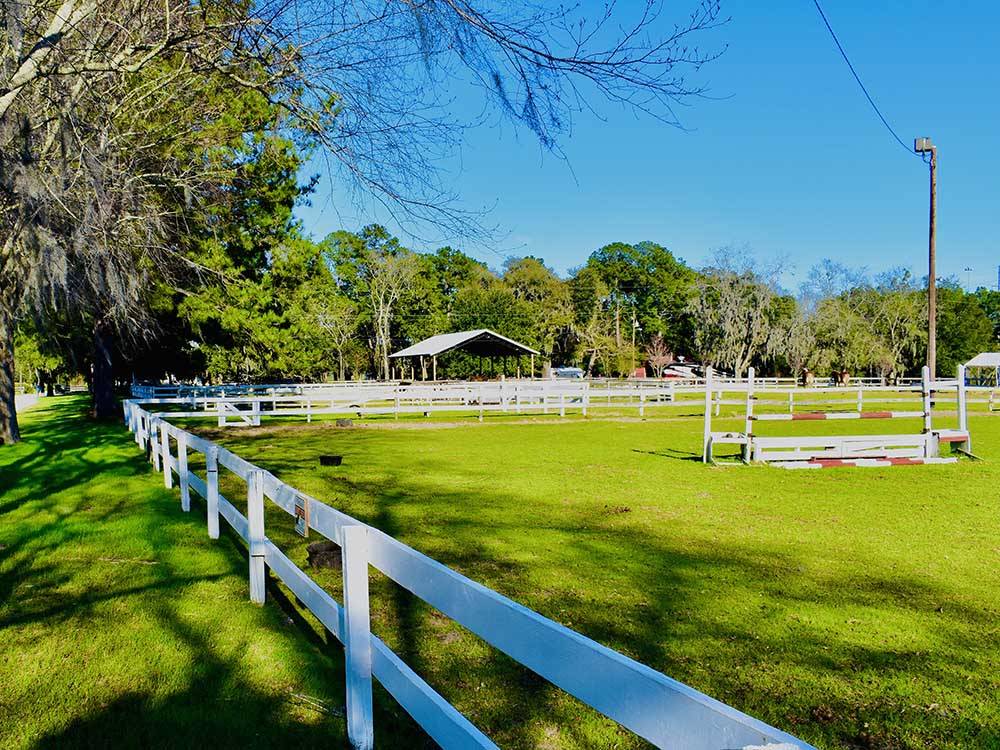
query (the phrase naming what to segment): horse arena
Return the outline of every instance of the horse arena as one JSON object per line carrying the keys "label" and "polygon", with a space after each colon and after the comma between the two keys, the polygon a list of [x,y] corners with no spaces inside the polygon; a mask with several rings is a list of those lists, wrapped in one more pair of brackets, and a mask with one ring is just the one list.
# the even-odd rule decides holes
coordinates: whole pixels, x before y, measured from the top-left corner
{"label": "horse arena", "polygon": [[[362,746],[372,736],[371,680],[379,682],[436,742],[446,747],[494,747],[487,735],[420,677],[387,643],[369,634],[368,565],[496,648],[634,734],[661,748],[683,736],[683,747],[813,747],[808,744],[527,609],[426,556],[386,532],[288,484],[272,472],[213,441],[237,435],[276,431],[356,426],[363,429],[330,434],[365,434],[369,429],[498,425],[513,433],[546,424],[553,435],[606,420],[626,430],[638,423],[656,424],[665,436],[682,425],[703,424],[701,451],[692,450],[689,457],[713,465],[719,446],[736,446],[738,462],[788,468],[875,468],[974,461],[968,408],[992,411],[993,390],[967,387],[961,368],[954,380],[915,383],[800,387],[789,381],[756,378],[752,370],[742,379],[707,378],[698,382],[612,381],[377,382],[258,386],[135,386],[125,409],[125,422],[168,488],[179,487],[182,511],[191,511],[193,495],[204,499],[209,537],[216,539],[226,524],[248,545],[250,600],[265,601],[265,571],[270,571],[344,646],[347,657],[348,725]],[[292,519],[300,536],[314,531],[339,546],[343,555],[343,603],[338,602],[270,538],[269,504]],[[901,426],[896,434],[850,434],[829,428],[886,421]],[[825,427],[823,434],[760,435],[761,421],[793,429]],[[245,504],[221,493],[223,473],[236,482]],[[622,701],[624,694],[641,696],[642,711],[633,711],[636,701]],[[713,429],[713,420],[741,427],[722,431]]]}

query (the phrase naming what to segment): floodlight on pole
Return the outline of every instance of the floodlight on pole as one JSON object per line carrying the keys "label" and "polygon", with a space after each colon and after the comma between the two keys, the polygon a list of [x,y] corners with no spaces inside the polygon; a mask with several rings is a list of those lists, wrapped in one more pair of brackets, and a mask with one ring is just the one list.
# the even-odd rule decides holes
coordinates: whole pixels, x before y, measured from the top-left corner
{"label": "floodlight on pole", "polygon": [[930,379],[934,379],[936,375],[936,214],[936,183],[937,149],[929,137],[917,137],[914,142],[914,151],[920,155],[930,154],[923,159],[929,164],[930,180],[929,224],[928,245],[928,336],[927,363],[930,373]]}

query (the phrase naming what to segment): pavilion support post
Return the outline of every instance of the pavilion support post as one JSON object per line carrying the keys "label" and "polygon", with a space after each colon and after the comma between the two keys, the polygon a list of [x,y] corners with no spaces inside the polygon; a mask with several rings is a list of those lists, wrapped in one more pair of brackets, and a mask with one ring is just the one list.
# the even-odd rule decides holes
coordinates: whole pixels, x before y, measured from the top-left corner
{"label": "pavilion support post", "polygon": [[420,355],[421,381],[425,381],[427,378],[427,373],[425,360],[423,355]]}
{"label": "pavilion support post", "polygon": [[435,381],[437,380],[436,373],[437,363],[437,359],[436,355],[432,355],[432,380]]}
{"label": "pavilion support post", "polygon": [[534,354],[530,354],[530,378],[534,378],[535,369],[534,360]]}

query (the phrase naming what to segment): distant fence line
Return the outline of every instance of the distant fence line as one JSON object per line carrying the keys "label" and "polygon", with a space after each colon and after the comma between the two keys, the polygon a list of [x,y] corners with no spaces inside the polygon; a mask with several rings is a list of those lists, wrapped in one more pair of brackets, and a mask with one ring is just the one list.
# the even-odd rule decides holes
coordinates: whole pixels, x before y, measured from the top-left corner
{"label": "distant fence line", "polygon": [[[348,736],[354,747],[367,750],[373,746],[372,678],[376,679],[443,749],[496,748],[495,744],[430,686],[370,630],[369,565],[529,669],[657,747],[697,750],[762,747],[784,750],[815,750],[805,743],[561,625],[469,579],[379,531],[299,491],[219,445],[167,423],[167,414],[151,413],[139,399],[124,401],[125,422],[171,489],[177,477],[182,510],[190,511],[192,490],[206,501],[208,535],[218,539],[221,517],[248,545],[250,599],[263,604],[268,567],[345,647]],[[264,506],[266,499],[342,548],[344,603],[338,603],[266,537]],[[219,490],[219,471],[227,470],[246,484],[248,514],[244,516]],[[191,451],[205,455],[205,476],[199,476],[188,466]]]}
{"label": "distant fence line", "polygon": [[[233,383],[209,385],[132,383],[131,394],[134,398],[176,398],[222,396],[234,397],[243,396],[305,395],[316,394],[361,393],[371,390],[380,391],[393,386],[408,388],[482,385],[515,384],[533,384],[540,387],[546,384],[576,385],[597,391],[658,392],[663,390],[680,392],[703,389],[706,381],[702,378],[684,378],[668,379],[646,378],[622,379],[598,378],[512,379],[481,381],[447,380],[432,381],[368,380],[303,383],[246,384]],[[906,388],[920,385],[920,378],[901,378],[893,385],[876,378],[855,378],[851,380],[852,386],[872,387]],[[757,386],[787,387],[794,388],[799,386],[798,378],[756,377]],[[713,380],[714,385],[741,385],[746,379],[715,376]],[[810,388],[825,390],[836,386],[831,382],[815,382]]]}
{"label": "distant fence line", "polygon": [[[174,416],[215,417],[220,425],[259,425],[262,417],[304,417],[308,420],[320,415],[399,415],[450,412],[477,412],[481,421],[487,413],[525,414],[534,413],[566,415],[569,410],[587,415],[590,409],[636,410],[639,416],[645,416],[647,407],[702,408],[706,385],[704,381],[628,380],[563,380],[446,381],[413,383],[382,381],[289,385],[203,386],[133,386],[133,396],[149,403],[155,402],[180,409]],[[778,379],[758,379],[755,384],[760,405],[778,406],[790,413],[822,403],[837,408],[864,410],[866,403],[902,403],[919,397],[920,384],[828,386],[801,387]],[[742,405],[744,401],[728,399],[727,394],[745,392],[746,381],[728,379],[711,382],[709,400],[717,416],[723,405]],[[968,386],[970,404],[987,404],[993,412],[997,389]],[[936,391],[955,390],[954,380],[936,382]]]}

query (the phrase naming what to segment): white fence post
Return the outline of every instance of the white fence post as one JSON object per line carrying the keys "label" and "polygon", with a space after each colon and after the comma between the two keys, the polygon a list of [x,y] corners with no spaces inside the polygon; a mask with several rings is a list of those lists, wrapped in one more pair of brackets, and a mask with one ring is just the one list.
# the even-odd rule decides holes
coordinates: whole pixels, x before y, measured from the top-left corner
{"label": "white fence post", "polygon": [[190,512],[190,493],[188,471],[188,457],[186,433],[180,432],[177,436],[178,464],[178,471],[181,499],[181,507],[184,512]]}
{"label": "white fence post", "polygon": [[859,413],[863,412],[863,388],[859,385],[857,393],[857,410]]}
{"label": "white fence post", "polygon": [[751,445],[753,432],[754,400],[755,400],[754,391],[755,370],[752,366],[747,369],[746,396],[746,402],[745,433],[747,442],[744,446],[744,461],[749,462],[751,458]]}
{"label": "white fence post", "polygon": [[158,430],[158,420],[151,417],[149,419],[148,446],[149,452],[155,471],[160,471],[161,467],[159,443]]}
{"label": "white fence post", "polygon": [[645,393],[640,390],[639,395],[639,416],[642,417],[644,416],[645,400]]}
{"label": "white fence post", "polygon": [[251,601],[258,604],[263,604],[265,600],[265,571],[263,481],[263,471],[256,469],[249,472],[247,480],[247,494],[249,537],[249,584]]}
{"label": "white fence post", "polygon": [[163,474],[165,487],[170,490],[173,486],[173,480],[171,468],[171,456],[169,446],[169,433],[166,423],[161,422],[159,426],[161,454],[161,463]]}
{"label": "white fence post", "polygon": [[938,456],[939,452],[932,430],[932,415],[931,417],[932,403],[930,373],[929,367],[926,364],[922,369],[921,385],[922,389],[923,419],[923,433],[927,438],[925,445],[925,457],[934,457]]}
{"label": "white fence post", "polygon": [[705,403],[703,437],[703,462],[708,463],[711,457],[709,454],[711,429],[713,392],[712,382],[713,372],[712,367],[708,366],[705,370]]}
{"label": "white fence post", "polygon": [[372,674],[371,639],[370,628],[368,564],[368,529],[360,524],[343,527],[342,559],[344,602],[344,637],[346,665],[346,705],[348,737],[351,744],[356,750],[371,750],[373,745]]}
{"label": "white fence post", "polygon": [[966,452],[971,452],[971,436],[968,431],[967,397],[965,380],[966,376],[965,367],[963,364],[959,364],[957,370],[957,399],[958,421],[958,429],[963,432],[968,436],[962,446]]}
{"label": "white fence post", "polygon": [[219,501],[218,474],[218,458],[219,448],[215,445],[211,445],[206,452],[206,481],[207,489],[206,494],[208,535],[212,539],[219,539]]}

